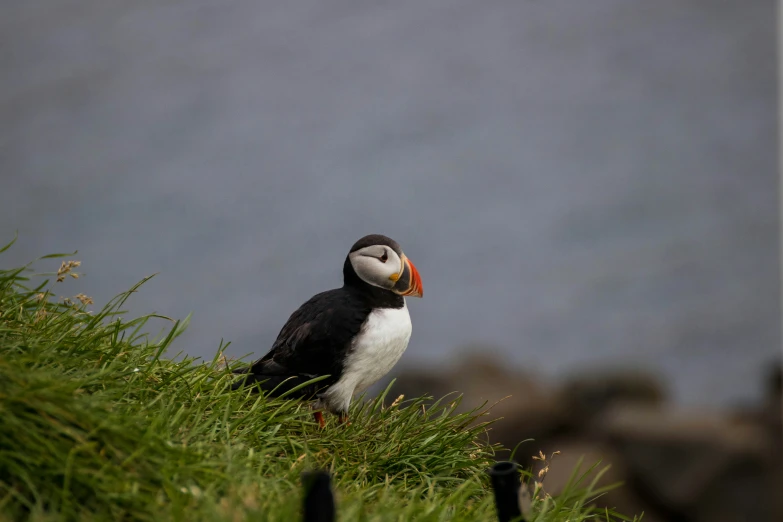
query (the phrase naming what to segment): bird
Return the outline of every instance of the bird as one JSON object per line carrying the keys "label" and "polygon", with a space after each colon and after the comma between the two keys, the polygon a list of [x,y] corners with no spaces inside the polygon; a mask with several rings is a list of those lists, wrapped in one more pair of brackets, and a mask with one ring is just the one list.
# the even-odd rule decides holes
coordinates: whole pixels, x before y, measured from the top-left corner
{"label": "bird", "polygon": [[[361,238],[352,245],[343,264],[343,286],[316,294],[291,314],[268,352],[248,366],[238,369],[234,373],[246,375],[231,386],[233,390],[255,384],[271,396],[279,396],[290,391],[290,398],[309,399],[314,410],[314,417],[321,428],[325,427],[324,410],[338,416],[340,424],[347,423],[349,407],[353,398],[371,386],[388,373],[406,351],[412,332],[412,325],[406,301],[407,297],[423,297],[422,281],[417,269],[395,240],[380,234],[371,234]],[[327,376],[322,380],[291,392],[295,387],[312,379]]]}

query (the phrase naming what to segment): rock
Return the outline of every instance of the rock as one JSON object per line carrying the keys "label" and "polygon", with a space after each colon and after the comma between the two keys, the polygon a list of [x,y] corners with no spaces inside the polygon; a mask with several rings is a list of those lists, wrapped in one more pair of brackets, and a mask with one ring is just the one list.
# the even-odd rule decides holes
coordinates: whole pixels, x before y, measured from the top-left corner
{"label": "rock", "polygon": [[617,371],[582,375],[572,378],[563,385],[559,393],[559,398],[567,412],[568,418],[573,427],[577,429],[584,425],[611,405],[619,403],[631,403],[647,405],[662,404],[666,398],[662,384],[659,380],[646,373],[627,371],[621,372]]}
{"label": "rock", "polygon": [[445,372],[435,375],[422,371],[405,371],[397,379],[394,390],[409,397],[428,395],[438,398],[455,391],[464,395],[458,410],[463,411],[482,406],[486,401],[487,406],[492,406],[488,419],[498,419],[490,428],[490,440],[511,449],[523,439],[533,438],[538,440],[547,438],[561,432],[566,424],[565,413],[552,390],[547,389],[534,376],[500,365],[497,359],[486,356],[486,350],[476,349],[471,352],[483,354],[466,356],[456,365]]}
{"label": "rock", "polygon": [[[541,449],[548,458],[555,450],[561,453],[552,459],[548,471],[543,480],[544,490],[553,496],[561,493],[579,465],[580,473],[586,473],[591,467],[596,466],[585,477],[579,486],[584,488],[597,478],[596,487],[604,487],[621,482],[625,483],[628,479],[628,471],[622,456],[608,445],[576,439],[568,438],[550,441]],[[612,509],[626,515],[639,515],[644,512],[644,522],[670,522],[669,520],[654,513],[634,489],[623,484],[598,498],[593,504],[598,507]],[[536,477],[543,466],[537,461],[532,471]]]}
{"label": "rock", "polygon": [[667,515],[667,519],[700,522],[730,522],[746,520],[756,522],[776,522],[770,478],[771,466],[769,459],[771,444],[767,431],[757,425],[733,422],[724,416],[693,413],[680,413],[656,407],[624,404],[612,407],[592,424],[592,433],[617,451],[627,466],[631,486],[638,491],[643,500]]}
{"label": "rock", "polygon": [[429,394],[438,398],[450,392],[460,392],[464,395],[460,410],[498,402],[491,410],[490,418],[503,417],[491,427],[490,440],[512,449],[522,440],[533,439],[519,445],[513,459],[525,468],[538,463],[530,458],[540,450],[549,455],[554,451],[562,452],[552,463],[544,483],[546,491],[555,494],[562,489],[580,457],[584,457],[584,468],[600,460],[600,470],[608,463],[612,466],[600,480],[599,486],[621,480],[625,485],[597,500],[597,506],[614,508],[621,513],[631,515],[645,513],[645,522],[778,522],[783,519],[783,450],[781,446],[781,388],[783,378],[779,362],[772,365],[764,403],[732,413],[679,412],[665,403],[666,395],[660,381],[648,375],[632,372],[610,372],[571,378],[558,389],[543,385],[535,376],[514,370],[499,363],[480,347],[470,351],[474,354],[439,375],[416,371],[403,372],[394,388],[409,397]]}

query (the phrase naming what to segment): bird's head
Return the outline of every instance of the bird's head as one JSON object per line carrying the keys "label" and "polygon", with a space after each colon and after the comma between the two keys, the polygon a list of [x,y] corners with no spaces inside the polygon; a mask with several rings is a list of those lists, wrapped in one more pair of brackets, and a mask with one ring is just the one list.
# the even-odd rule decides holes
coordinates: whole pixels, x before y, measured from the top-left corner
{"label": "bird's head", "polygon": [[416,297],[423,297],[423,287],[418,271],[411,261],[405,255],[397,242],[385,236],[375,234],[363,237],[353,245],[347,257],[345,271],[346,283],[353,274],[350,274],[351,269],[360,280],[372,286],[391,291],[401,296]]}

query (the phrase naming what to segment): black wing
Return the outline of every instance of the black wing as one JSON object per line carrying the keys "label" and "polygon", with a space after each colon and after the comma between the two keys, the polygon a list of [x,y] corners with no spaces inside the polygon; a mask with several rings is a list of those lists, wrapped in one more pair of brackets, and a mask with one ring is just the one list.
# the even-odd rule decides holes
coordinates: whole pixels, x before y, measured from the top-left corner
{"label": "black wing", "polygon": [[[312,386],[322,389],[336,382],[342,373],[344,360],[353,339],[359,332],[371,309],[348,291],[342,288],[317,294],[295,311],[284,325],[270,351],[242,372],[250,375],[233,385],[234,390],[243,384],[260,383],[262,388],[269,391],[277,387],[276,395],[288,390],[312,378],[325,375],[330,376]],[[309,387],[298,392],[296,396],[312,395],[316,390]]]}

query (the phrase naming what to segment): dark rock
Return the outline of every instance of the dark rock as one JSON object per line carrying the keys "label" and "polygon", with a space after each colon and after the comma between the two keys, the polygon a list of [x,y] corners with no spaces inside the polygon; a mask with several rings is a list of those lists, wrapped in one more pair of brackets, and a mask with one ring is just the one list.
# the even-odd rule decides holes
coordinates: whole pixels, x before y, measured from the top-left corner
{"label": "dark rock", "polygon": [[483,355],[464,359],[452,368],[438,375],[409,371],[400,377],[396,389],[410,396],[429,394],[439,397],[455,390],[464,394],[463,410],[504,399],[492,408],[490,418],[503,417],[491,428],[490,439],[513,449],[521,440],[513,459],[537,473],[542,465],[531,457],[542,451],[548,456],[555,451],[561,452],[551,463],[544,481],[545,490],[554,495],[562,489],[581,457],[584,469],[600,461],[600,465],[587,477],[588,481],[607,465],[612,467],[597,481],[600,486],[620,481],[625,485],[596,500],[598,506],[613,508],[625,514],[645,513],[646,522],[778,522],[783,519],[780,492],[783,488],[783,453],[781,449],[781,373],[779,364],[772,365],[764,403],[735,412],[680,412],[665,403],[666,394],[660,382],[651,376],[634,372],[611,372],[571,378],[559,388],[547,387],[535,377],[499,364],[486,356],[485,350],[472,350]]}
{"label": "dark rock", "polygon": [[549,438],[562,432],[566,425],[565,412],[552,391],[547,389],[533,376],[497,364],[495,359],[482,356],[467,356],[458,364],[445,372],[436,375],[422,371],[408,370],[398,377],[394,387],[395,393],[401,393],[409,397],[428,395],[438,398],[456,391],[464,395],[458,411],[466,411],[483,405],[492,406],[489,418],[497,420],[490,428],[490,441],[501,443],[504,447],[512,448],[521,441],[520,434],[524,434],[524,439],[532,438],[537,440]]}
{"label": "dark rock", "polygon": [[[578,439],[560,439],[545,443],[541,449],[548,458],[555,451],[561,452],[552,459],[543,481],[544,490],[551,495],[557,495],[562,491],[578,467],[580,473],[587,473],[580,486],[585,487],[596,479],[596,488],[629,481],[628,469],[622,456],[607,444],[603,443],[590,442]],[[613,509],[622,514],[640,514],[644,512],[644,522],[671,522],[668,518],[659,516],[638,494],[634,489],[624,485],[608,492],[595,501],[595,506]],[[543,467],[537,461],[533,469],[535,477]]]}
{"label": "dark rock", "polygon": [[669,520],[723,522],[746,520],[757,522],[776,522],[772,498],[769,455],[771,443],[767,433],[760,426],[732,422],[724,416],[688,413],[678,413],[658,407],[624,406],[614,406],[593,423],[593,433],[606,442],[621,456],[627,467],[631,485],[644,501],[666,514]]}
{"label": "dark rock", "polygon": [[564,384],[559,393],[560,400],[566,409],[569,422],[575,427],[582,426],[598,415],[607,408],[618,403],[632,403],[648,405],[662,404],[666,398],[662,385],[659,380],[648,374],[628,371],[624,372],[617,372],[582,375],[573,378]]}

